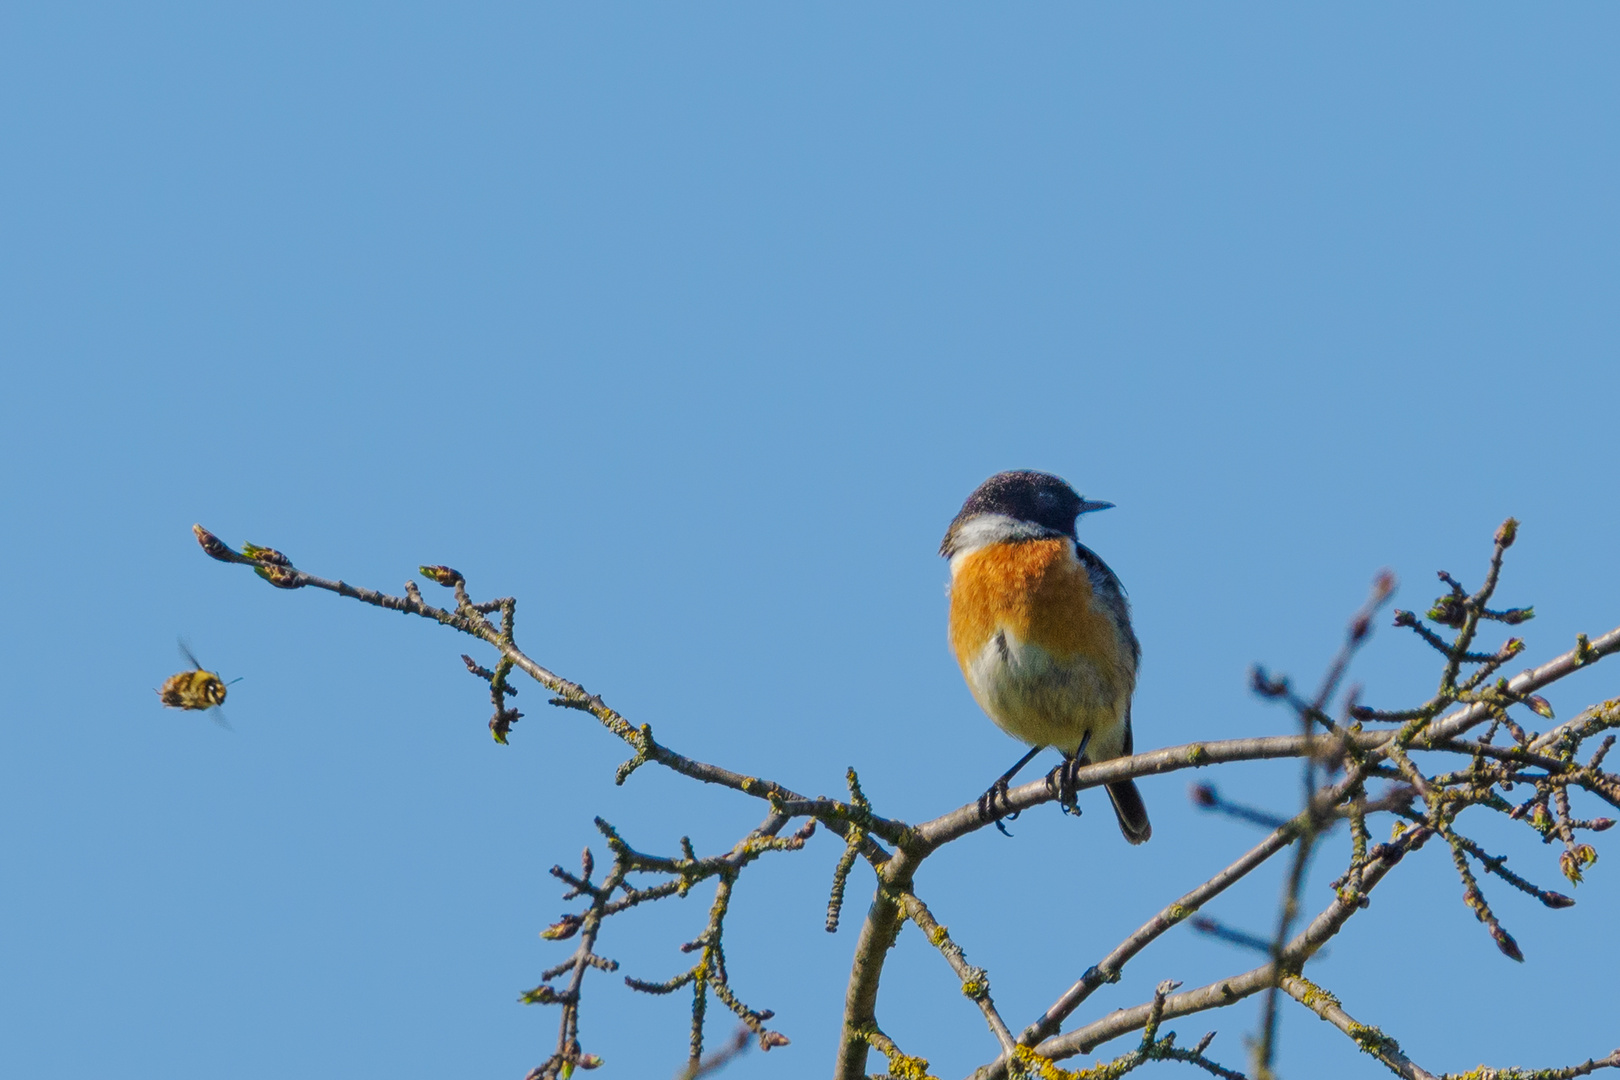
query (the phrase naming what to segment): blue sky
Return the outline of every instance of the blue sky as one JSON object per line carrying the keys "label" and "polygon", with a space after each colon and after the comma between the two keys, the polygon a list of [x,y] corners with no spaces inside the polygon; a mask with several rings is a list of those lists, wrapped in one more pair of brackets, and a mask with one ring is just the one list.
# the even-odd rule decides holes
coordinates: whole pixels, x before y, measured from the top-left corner
{"label": "blue sky", "polygon": [[[1251,662],[1314,679],[1379,567],[1401,576],[1400,606],[1422,607],[1441,567],[1477,582],[1497,522],[1523,520],[1501,598],[1537,606],[1524,635],[1536,660],[1620,623],[1612,444],[1620,286],[1614,10],[1596,5],[1122,6],[312,6],[62,5],[0,14],[0,340],[6,722],[0,726],[0,1068],[14,1075],[519,1077],[550,1050],[555,1012],[514,1001],[564,950],[535,936],[564,909],[547,867],[575,861],[601,813],[643,849],[725,848],[758,820],[756,805],[646,769],[615,789],[621,747],[584,716],[551,712],[531,688],[511,747],[488,740],[487,703],[449,631],[313,594],[281,594],[198,553],[189,525],[280,548],[308,571],[397,591],[419,562],[453,563],[481,596],[518,595],[520,644],[690,755],[833,795],[853,764],[878,811],[915,821],[967,802],[1019,752],[972,704],[945,646],[941,532],[973,485],[1002,468],[1042,467],[1119,506],[1082,526],[1131,591],[1145,660],[1135,708],[1139,747],[1285,730],[1289,719],[1244,691]],[[1561,913],[1486,884],[1529,961],[1506,962],[1466,910],[1445,852],[1429,849],[1395,877],[1315,970],[1361,1021],[1383,1025],[1427,1069],[1566,1064],[1613,1049],[1616,891],[1607,855]],[[1021,1026],[1140,921],[1253,843],[1241,825],[1196,815],[1175,776],[1144,782],[1155,840],[1127,850],[1099,798],[1078,821],[1042,812],[938,855],[918,884]],[[743,878],[730,934],[733,982],[794,1044],[735,1064],[731,1076],[825,1076],[855,932],[820,929],[837,844],[824,838]],[[955,1077],[992,1055],[992,1043],[937,956],[908,928],[891,960],[879,1018],[903,1046]],[[590,981],[584,1039],[617,1076],[667,1076],[684,1056],[684,1008]],[[708,904],[696,897],[612,921],[601,949],[645,980],[675,975]],[[1088,1019],[1144,999],[1163,977],[1198,985],[1252,959],[1178,931],[1092,1000]],[[156,706],[179,636],[229,678],[232,733]],[[1294,1008],[1282,1033],[1284,1076],[1359,1077],[1380,1071],[1337,1032]],[[1415,701],[1437,673],[1417,644],[1381,629],[1355,672],[1377,705]],[[1173,1024],[1237,1066],[1255,1007]],[[1228,790],[1281,810],[1296,798],[1293,765],[1232,769]],[[1270,925],[1274,873],[1223,896],[1209,913],[1248,929]],[[1480,839],[1555,888],[1555,851],[1489,826]],[[1603,666],[1548,693],[1561,717],[1620,688]],[[862,911],[872,879],[856,871],[848,913]]]}

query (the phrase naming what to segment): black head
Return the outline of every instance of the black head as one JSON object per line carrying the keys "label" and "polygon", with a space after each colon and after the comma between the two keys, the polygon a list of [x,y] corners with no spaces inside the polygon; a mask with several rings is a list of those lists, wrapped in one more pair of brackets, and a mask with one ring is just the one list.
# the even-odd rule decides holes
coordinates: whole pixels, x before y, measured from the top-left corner
{"label": "black head", "polygon": [[948,530],[941,547],[941,555],[951,555],[960,528],[971,519],[984,515],[994,515],[1030,526],[1030,537],[1063,535],[1075,539],[1075,521],[1080,514],[1112,507],[1111,503],[1084,500],[1060,477],[1036,471],[1022,470],[999,473],[985,481],[968,498]]}

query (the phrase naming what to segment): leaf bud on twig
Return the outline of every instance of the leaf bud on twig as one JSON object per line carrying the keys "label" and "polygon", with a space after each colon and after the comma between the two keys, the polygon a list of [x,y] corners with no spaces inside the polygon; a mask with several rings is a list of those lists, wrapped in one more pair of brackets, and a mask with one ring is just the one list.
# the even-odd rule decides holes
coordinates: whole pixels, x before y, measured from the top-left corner
{"label": "leaf bud on twig", "polygon": [[296,573],[285,565],[278,564],[270,566],[254,565],[254,573],[275,587],[285,589],[293,589],[301,587],[302,583]]}
{"label": "leaf bud on twig", "polygon": [[547,984],[541,984],[523,994],[520,998],[520,1003],[527,1004],[551,1004],[559,1000],[559,996],[554,988]]}
{"label": "leaf bud on twig", "polygon": [[[1446,595],[1437,598],[1426,615],[1428,619],[1440,625],[1455,629],[1463,626],[1466,620],[1466,610],[1461,598],[1454,595]],[[1415,619],[1403,624],[1397,617],[1397,625],[1415,625]]]}
{"label": "leaf bud on twig", "polygon": [[1559,856],[1560,868],[1568,880],[1577,885],[1584,881],[1583,870],[1596,863],[1598,856],[1592,845],[1580,844],[1571,847]]}
{"label": "leaf bud on twig", "polygon": [[1530,708],[1538,715],[1545,719],[1554,720],[1554,713],[1550,704],[1545,698],[1538,695],[1528,695],[1523,700],[1525,705]]}
{"label": "leaf bud on twig", "polygon": [[423,565],[418,568],[422,575],[444,587],[454,587],[465,582],[464,576],[452,568],[444,565]]}
{"label": "leaf bud on twig", "polygon": [[244,543],[243,554],[251,559],[282,566],[291,566],[290,561],[285,555],[274,549],[258,546],[251,543]]}
{"label": "leaf bud on twig", "polygon": [[488,721],[488,726],[494,741],[502,745],[509,745],[510,726],[525,715],[515,709],[501,709]]}
{"label": "leaf bud on twig", "polygon": [[1250,683],[1252,691],[1263,697],[1273,698],[1280,697],[1288,693],[1290,684],[1286,677],[1271,678],[1264,668],[1256,666],[1251,669]]}
{"label": "leaf bud on twig", "polygon": [[1396,575],[1386,567],[1377,574],[1374,581],[1372,602],[1376,604],[1380,604],[1389,598],[1395,590],[1397,583]]}
{"label": "leaf bud on twig", "polygon": [[1499,926],[1492,926],[1491,935],[1502,953],[1517,962],[1524,962],[1524,956],[1515,939],[1506,930]]}
{"label": "leaf bud on twig", "polygon": [[198,524],[194,524],[193,531],[200,545],[207,555],[219,561],[231,563],[238,563],[248,561],[224,543],[215,535]]}
{"label": "leaf bud on twig", "polygon": [[547,940],[563,940],[571,937],[579,930],[582,920],[579,915],[565,914],[560,920],[541,931],[539,936]]}

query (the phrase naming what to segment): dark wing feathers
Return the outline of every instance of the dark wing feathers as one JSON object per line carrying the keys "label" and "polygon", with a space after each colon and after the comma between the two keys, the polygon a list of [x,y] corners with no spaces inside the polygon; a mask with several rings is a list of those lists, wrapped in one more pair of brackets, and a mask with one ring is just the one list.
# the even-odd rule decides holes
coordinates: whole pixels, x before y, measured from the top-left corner
{"label": "dark wing feathers", "polygon": [[1086,567],[1095,594],[1109,607],[1115,622],[1122,630],[1132,652],[1133,666],[1139,665],[1141,649],[1130,623],[1128,600],[1122,583],[1102,559],[1085,546],[1077,542],[1075,546],[1078,560]]}

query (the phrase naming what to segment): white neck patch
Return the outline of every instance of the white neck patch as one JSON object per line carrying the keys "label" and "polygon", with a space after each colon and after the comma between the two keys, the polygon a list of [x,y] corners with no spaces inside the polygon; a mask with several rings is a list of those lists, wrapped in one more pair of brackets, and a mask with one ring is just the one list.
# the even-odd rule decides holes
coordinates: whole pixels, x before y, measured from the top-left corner
{"label": "white neck patch", "polygon": [[964,559],[983,548],[996,543],[1057,537],[1065,535],[1043,526],[1004,515],[987,513],[976,515],[957,527],[952,538],[950,564],[953,579]]}

